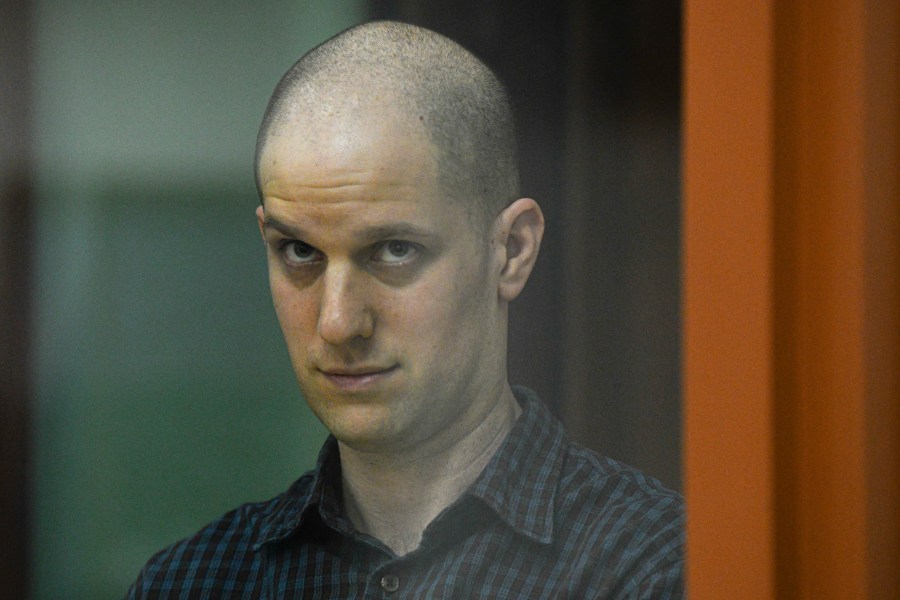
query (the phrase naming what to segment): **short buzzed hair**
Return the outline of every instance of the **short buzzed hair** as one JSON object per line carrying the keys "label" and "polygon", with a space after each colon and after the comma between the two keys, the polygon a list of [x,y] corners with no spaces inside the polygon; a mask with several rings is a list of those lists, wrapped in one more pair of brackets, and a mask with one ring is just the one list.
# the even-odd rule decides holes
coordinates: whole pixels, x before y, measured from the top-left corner
{"label": "short buzzed hair", "polygon": [[323,98],[322,91],[340,96],[340,91],[351,89],[386,95],[399,110],[417,113],[437,154],[440,190],[457,200],[466,201],[477,216],[491,219],[520,195],[519,171],[512,111],[507,90],[494,73],[480,60],[457,43],[428,29],[398,22],[376,21],[352,27],[312,49],[297,61],[280,80],[269,101],[257,138],[255,165],[256,183],[260,186],[260,158],[266,142],[279,125],[289,120],[297,104],[304,102],[340,103],[340,97]]}

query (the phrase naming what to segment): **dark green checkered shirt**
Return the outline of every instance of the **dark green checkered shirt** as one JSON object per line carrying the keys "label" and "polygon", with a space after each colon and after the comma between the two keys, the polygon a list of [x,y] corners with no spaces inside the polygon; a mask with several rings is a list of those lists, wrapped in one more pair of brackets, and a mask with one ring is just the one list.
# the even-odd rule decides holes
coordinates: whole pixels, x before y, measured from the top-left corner
{"label": "dark green checkered shirt", "polygon": [[288,491],[267,502],[244,505],[218,519],[194,535],[158,553],[147,563],[130,591],[128,598],[217,599],[444,599],[634,599],[683,597],[684,519],[682,498],[646,475],[568,441],[562,427],[529,389],[515,388],[523,412],[509,436],[473,485],[426,528],[419,549],[400,558],[375,538],[356,532],[340,507],[340,463],[335,439],[329,438],[321,451],[316,469],[300,478]]}

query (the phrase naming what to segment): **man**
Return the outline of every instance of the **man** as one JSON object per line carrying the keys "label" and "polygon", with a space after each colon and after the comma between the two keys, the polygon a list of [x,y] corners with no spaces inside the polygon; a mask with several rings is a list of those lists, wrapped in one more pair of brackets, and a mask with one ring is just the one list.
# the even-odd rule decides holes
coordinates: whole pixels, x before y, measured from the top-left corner
{"label": "man", "polygon": [[530,390],[510,388],[506,374],[507,307],[525,285],[538,254],[544,224],[536,201],[519,197],[513,125],[505,90],[486,66],[455,43],[426,29],[381,21],[350,29],[306,54],[282,79],[271,98],[258,137],[256,168],[261,204],[256,213],[267,253],[271,292],[295,372],[305,399],[332,434],[322,449],[317,467],[274,500],[240,507],[151,559],[130,592],[134,598],[670,598],[682,595],[683,532],[681,499],[644,475],[568,442],[560,426]]}

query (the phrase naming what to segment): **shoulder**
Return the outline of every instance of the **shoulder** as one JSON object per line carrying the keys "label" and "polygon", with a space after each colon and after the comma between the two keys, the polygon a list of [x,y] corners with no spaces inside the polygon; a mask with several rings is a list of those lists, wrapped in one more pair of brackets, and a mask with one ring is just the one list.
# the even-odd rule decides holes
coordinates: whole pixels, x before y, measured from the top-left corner
{"label": "shoulder", "polygon": [[576,444],[571,444],[566,452],[557,493],[555,523],[557,530],[556,539],[567,545],[576,544],[597,564],[603,564],[608,574],[616,573],[614,578],[627,597],[644,597],[636,591],[648,586],[669,591],[662,597],[679,597],[683,573],[685,509],[682,496],[664,487],[660,482],[636,469],[597,454]]}
{"label": "shoulder", "polygon": [[235,584],[246,586],[258,577],[258,554],[255,547],[270,519],[277,518],[285,503],[287,496],[301,494],[311,486],[312,475],[308,473],[291,486],[290,490],[266,501],[244,504],[222,515],[191,535],[158,552],[149,559],[128,592],[128,599],[151,598],[162,598],[190,589],[207,590],[215,594],[216,586],[230,587]]}
{"label": "shoulder", "polygon": [[653,520],[664,515],[674,516],[683,512],[684,504],[682,496],[676,492],[668,489],[656,479],[634,468],[596,453],[577,444],[570,443],[564,455],[558,490],[561,502],[574,508],[585,501],[593,510],[602,512],[619,510],[639,506],[650,513],[645,515]]}

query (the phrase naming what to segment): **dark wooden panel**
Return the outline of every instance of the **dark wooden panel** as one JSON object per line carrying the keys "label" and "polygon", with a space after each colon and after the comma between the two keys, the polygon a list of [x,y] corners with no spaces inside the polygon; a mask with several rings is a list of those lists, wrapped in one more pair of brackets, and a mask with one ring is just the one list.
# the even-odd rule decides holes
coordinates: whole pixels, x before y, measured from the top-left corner
{"label": "dark wooden panel", "polygon": [[28,583],[30,506],[27,492],[29,488],[30,398],[29,373],[29,289],[31,256],[29,231],[31,226],[30,122],[28,25],[29,1],[12,2],[0,3],[0,95],[0,532],[0,588],[4,597],[27,599],[30,595]]}
{"label": "dark wooden panel", "polygon": [[680,488],[680,240],[679,209],[680,91],[679,82],[680,8],[678,2],[571,1],[570,6],[566,159],[565,284],[564,386],[567,398],[562,415],[574,437],[588,446],[650,472],[672,487]]}

